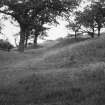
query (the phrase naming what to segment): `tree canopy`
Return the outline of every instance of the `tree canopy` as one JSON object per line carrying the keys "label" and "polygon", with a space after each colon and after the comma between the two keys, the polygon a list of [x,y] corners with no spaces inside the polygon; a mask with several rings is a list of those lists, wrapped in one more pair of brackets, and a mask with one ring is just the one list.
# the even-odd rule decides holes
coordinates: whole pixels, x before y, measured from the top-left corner
{"label": "tree canopy", "polygon": [[5,14],[10,15],[19,23],[20,27],[20,38],[19,49],[20,51],[24,51],[24,47],[25,35],[27,30],[30,30],[34,28],[35,30],[35,27],[37,23],[37,22],[41,22],[41,24],[44,24],[46,22],[50,22],[54,21],[56,16],[61,16],[68,12],[69,11],[70,11],[75,7],[79,4],[77,3],[81,0],[39,0],[41,1],[37,0],[0,0],[0,8],[1,6],[0,12]]}
{"label": "tree canopy", "polygon": [[92,0],[89,6],[88,4],[84,9],[83,11],[76,11],[76,13],[75,17],[77,22],[87,29],[87,32],[91,33],[91,36],[94,37],[94,33],[96,29],[98,32],[98,36],[100,36],[101,27],[102,29],[104,27],[105,19],[105,15],[104,17],[105,14],[104,9],[105,11],[103,3],[104,3],[104,2],[100,0],[96,1],[97,0]]}

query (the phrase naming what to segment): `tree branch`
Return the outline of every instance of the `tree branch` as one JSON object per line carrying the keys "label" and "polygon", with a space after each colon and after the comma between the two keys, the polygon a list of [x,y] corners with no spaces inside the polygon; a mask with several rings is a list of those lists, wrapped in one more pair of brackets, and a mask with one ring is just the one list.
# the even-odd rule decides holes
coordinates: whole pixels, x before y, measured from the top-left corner
{"label": "tree branch", "polygon": [[1,13],[12,16],[14,17],[13,13],[10,13],[0,10],[0,14]]}

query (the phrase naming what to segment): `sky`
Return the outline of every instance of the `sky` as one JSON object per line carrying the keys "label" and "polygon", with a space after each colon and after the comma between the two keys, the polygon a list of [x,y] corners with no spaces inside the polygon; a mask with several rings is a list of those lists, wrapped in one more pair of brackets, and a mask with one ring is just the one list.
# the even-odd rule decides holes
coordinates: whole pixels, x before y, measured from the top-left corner
{"label": "sky", "polygon": [[[48,37],[45,38],[48,40],[54,40],[58,38],[67,36],[69,31],[70,34],[70,31],[66,29],[65,25],[67,25],[67,22],[61,19],[58,19],[58,20],[60,24],[56,26],[51,25],[53,26],[49,26],[52,27],[48,32]],[[3,21],[3,22],[5,26],[4,26],[2,31],[4,35],[5,36],[1,35],[0,38],[8,39],[10,42],[11,43],[14,45],[15,45],[14,35],[20,31],[20,28],[16,26],[15,26],[12,24],[11,23],[9,20],[7,20]],[[78,10],[83,10],[84,7],[88,4],[89,4],[89,2],[85,2],[87,1],[85,0],[84,1],[81,5],[79,9],[78,7]],[[39,39],[39,41],[38,39],[39,43],[43,41]],[[15,22],[14,23],[15,25],[19,25]]]}
{"label": "sky", "polygon": [[50,39],[54,40],[60,37],[63,37],[67,36],[68,32],[67,28],[65,27],[67,24],[67,22],[63,20],[60,20],[59,18],[59,22],[60,24],[56,26],[52,26],[52,27],[48,32],[48,38],[46,39]]}

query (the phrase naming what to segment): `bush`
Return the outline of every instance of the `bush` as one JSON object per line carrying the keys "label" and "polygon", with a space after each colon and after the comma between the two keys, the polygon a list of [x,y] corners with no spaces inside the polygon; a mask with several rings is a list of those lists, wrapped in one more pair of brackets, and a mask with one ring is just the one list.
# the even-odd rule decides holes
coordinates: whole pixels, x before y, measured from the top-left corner
{"label": "bush", "polygon": [[9,42],[4,40],[0,40],[0,48],[1,50],[5,50],[10,51],[13,47],[13,45]]}

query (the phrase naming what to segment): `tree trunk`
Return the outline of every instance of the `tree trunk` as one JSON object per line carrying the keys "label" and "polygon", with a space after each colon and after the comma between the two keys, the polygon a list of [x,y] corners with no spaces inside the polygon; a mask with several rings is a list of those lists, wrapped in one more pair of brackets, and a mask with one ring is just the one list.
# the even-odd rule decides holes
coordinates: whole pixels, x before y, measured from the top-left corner
{"label": "tree trunk", "polygon": [[28,38],[26,36],[25,43],[25,48],[27,48],[28,40]]}
{"label": "tree trunk", "polygon": [[77,39],[77,32],[75,30],[75,39]]}
{"label": "tree trunk", "polygon": [[28,38],[28,32],[26,32],[25,39],[25,48],[27,48],[28,40],[29,36]]}
{"label": "tree trunk", "polygon": [[38,46],[37,45],[37,42],[38,34],[35,34],[34,41],[34,47]]}
{"label": "tree trunk", "polygon": [[92,33],[91,36],[91,38],[94,38],[94,33]]}
{"label": "tree trunk", "polygon": [[16,41],[16,37],[14,40],[15,40],[15,44],[18,49],[18,45]]}
{"label": "tree trunk", "polygon": [[98,28],[98,37],[100,37],[100,28]]}
{"label": "tree trunk", "polygon": [[92,38],[94,38],[94,27],[91,35]]}
{"label": "tree trunk", "polygon": [[21,28],[20,37],[19,48],[17,49],[21,52],[24,52],[24,48],[25,36],[25,30]]}

